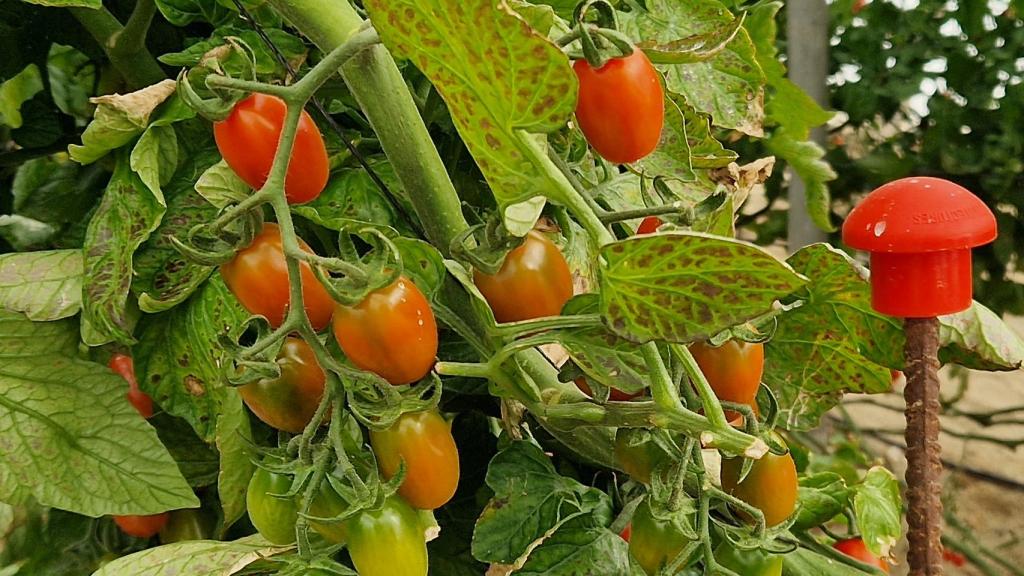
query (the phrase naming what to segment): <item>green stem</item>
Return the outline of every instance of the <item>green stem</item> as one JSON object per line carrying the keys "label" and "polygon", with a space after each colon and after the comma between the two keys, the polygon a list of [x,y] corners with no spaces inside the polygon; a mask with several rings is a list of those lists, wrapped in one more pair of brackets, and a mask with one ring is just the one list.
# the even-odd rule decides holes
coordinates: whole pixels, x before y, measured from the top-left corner
{"label": "green stem", "polygon": [[691,381],[696,388],[702,403],[705,415],[717,428],[728,427],[729,424],[721,405],[710,384],[700,369],[694,357],[687,347],[680,345],[672,345],[671,350],[676,359],[680,361]]}
{"label": "green stem", "polygon": [[216,88],[235,90],[246,92],[257,92],[276,96],[286,100],[292,99],[293,90],[293,86],[285,86],[218,75],[212,75],[207,77],[205,82],[207,86],[212,89],[218,89]]}
{"label": "green stem", "polygon": [[[140,7],[137,3],[134,15],[135,25],[126,32],[126,28],[105,8],[92,9],[88,8],[69,8],[70,12],[98,43],[114,67],[123,77],[129,88],[134,90],[148,86],[164,80],[166,76],[158,63],[144,46],[145,33],[152,15],[146,16],[149,6]],[[155,7],[152,0],[144,0],[147,2]]]}
{"label": "green stem", "polygon": [[641,352],[645,360],[648,369],[650,373],[651,386],[651,392],[656,404],[666,410],[683,410],[683,406],[678,393],[678,389],[674,384],[666,368],[655,343],[650,342],[641,346]]}
{"label": "green stem", "polygon": [[584,328],[601,326],[601,315],[595,314],[586,314],[584,315],[556,316],[518,322],[498,324],[493,331],[494,335],[503,338],[516,338],[542,331],[571,328]]}
{"label": "green stem", "polygon": [[604,212],[599,213],[599,218],[606,224],[642,218],[650,216],[656,216],[668,214],[675,214],[684,215],[685,205],[681,202],[673,202],[668,204],[651,206],[640,208],[611,212]]}

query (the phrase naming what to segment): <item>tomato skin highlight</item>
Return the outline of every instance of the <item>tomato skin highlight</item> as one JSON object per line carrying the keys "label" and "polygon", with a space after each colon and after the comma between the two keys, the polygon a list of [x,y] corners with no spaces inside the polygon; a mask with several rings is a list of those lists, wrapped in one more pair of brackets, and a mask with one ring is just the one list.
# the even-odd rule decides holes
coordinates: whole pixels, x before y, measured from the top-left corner
{"label": "tomato skin highlight", "polygon": [[522,321],[542,317],[559,315],[564,305],[573,295],[572,277],[567,262],[557,246],[540,232],[532,230],[525,238],[523,243],[508,253],[499,271],[491,276],[474,269],[474,283],[486,299],[499,323]]}
{"label": "tomato skin highlight", "polygon": [[397,496],[388,497],[380,509],[366,511],[345,522],[348,535],[348,549],[353,562],[360,576],[426,576],[428,569],[427,551],[424,530],[417,514],[407,503]]}
{"label": "tomato skin highlight", "polygon": [[743,576],[782,576],[784,558],[780,555],[770,555],[758,549],[750,550],[740,550],[724,542],[716,548],[714,554],[716,561],[724,567]]}
{"label": "tomato skin highlight", "polygon": [[[615,388],[610,388],[609,396],[609,400],[614,401],[628,401],[641,395],[643,393],[639,392],[634,394],[624,392]],[[592,398],[593,396],[593,392],[588,383],[585,377],[579,377],[574,380],[574,382],[581,392]]]}
{"label": "tomato skin highlight", "polygon": [[[697,363],[720,401],[747,404],[756,410],[756,398],[764,368],[764,344],[750,343],[734,340],[730,340],[716,348],[703,343],[692,344],[689,348]],[[727,419],[733,420],[741,415],[731,411],[726,412]]]}
{"label": "tomato skin highlight", "polygon": [[[264,185],[269,175],[278,146],[287,111],[286,103],[278,97],[259,93],[254,93],[238,103],[227,118],[214,124],[214,135],[219,151],[228,165],[247,185],[258,190]],[[307,112],[303,109],[295,137],[294,145],[285,180],[285,194],[290,205],[308,202],[318,197],[326,185],[329,175],[329,161],[325,145],[319,129]]]}
{"label": "tomato skin highlight", "polygon": [[660,520],[654,517],[646,500],[637,507],[632,520],[631,536],[629,540],[629,551],[648,575],[653,576],[658,573],[662,566],[671,561],[686,547],[690,540],[673,523]]}
{"label": "tomato skin highlight", "polygon": [[585,59],[575,61],[573,67],[579,82],[579,96],[576,108],[576,117],[581,130],[592,147],[605,159],[620,164],[634,162],[650,154],[659,144],[664,122],[664,93],[658,73],[642,50],[636,48],[630,56],[610,59],[601,69],[593,69]]}
{"label": "tomato skin highlight", "polygon": [[[272,328],[277,328],[284,322],[290,301],[290,288],[286,261],[284,255],[280,230],[276,223],[267,223],[249,246],[238,252],[234,258],[221,266],[220,272],[230,290],[250,313],[265,316]],[[299,262],[304,305],[310,321],[315,330],[320,331],[328,325],[334,310],[334,301],[317,279],[308,263]],[[303,251],[312,253],[311,248],[299,239],[299,245]]]}
{"label": "tomato skin highlight", "polygon": [[301,433],[310,422],[323,396],[326,377],[308,343],[301,338],[292,336],[285,339],[276,360],[281,370],[281,376],[275,379],[264,379],[239,387],[239,392],[246,404],[259,419],[274,428],[295,434]]}
{"label": "tomato skin highlight", "polygon": [[747,476],[741,483],[737,482],[742,470],[743,458],[722,459],[722,487],[726,491],[763,512],[767,527],[775,526],[788,519],[795,509],[798,495],[798,479],[795,463],[789,453],[781,456],[769,453],[754,462]]}
{"label": "tomato skin highlight", "polygon": [[114,523],[126,534],[138,538],[150,538],[158,533],[168,523],[169,513],[166,512],[154,515],[130,515],[114,516]]}
{"label": "tomato skin highlight", "polygon": [[438,335],[435,317],[425,296],[411,280],[402,275],[390,285],[372,292],[356,306],[337,305],[333,323],[335,337],[347,357],[359,368],[376,373],[395,386],[417,382],[428,373],[434,365],[438,346]]}
{"label": "tomato skin highlight", "polygon": [[296,543],[295,527],[298,517],[298,506],[294,498],[279,498],[274,495],[285,495],[291,490],[293,479],[289,475],[272,472],[258,466],[248,485],[246,496],[246,501],[249,518],[261,535],[274,544],[285,545]]}
{"label": "tomato skin highlight", "polygon": [[890,569],[887,561],[877,557],[869,550],[864,542],[861,538],[854,538],[836,542],[832,547],[848,556],[853,558],[870,566],[878,568],[888,574]]}
{"label": "tomato skin highlight", "polygon": [[135,374],[133,361],[132,357],[124,354],[113,354],[107,366],[128,382],[129,386],[129,390],[126,396],[128,400],[143,418],[147,419],[151,418],[154,412],[152,398],[147,394],[139,389]]}
{"label": "tomato skin highlight", "polygon": [[371,444],[383,476],[389,479],[398,473],[401,463],[405,462],[406,474],[398,493],[414,508],[433,511],[448,502],[455,495],[460,475],[459,454],[448,423],[434,409],[420,412],[403,414],[388,430],[370,430]]}
{"label": "tomato skin highlight", "polygon": [[654,216],[645,217],[644,219],[638,227],[636,234],[639,235],[645,235],[655,233],[664,222],[659,218]]}

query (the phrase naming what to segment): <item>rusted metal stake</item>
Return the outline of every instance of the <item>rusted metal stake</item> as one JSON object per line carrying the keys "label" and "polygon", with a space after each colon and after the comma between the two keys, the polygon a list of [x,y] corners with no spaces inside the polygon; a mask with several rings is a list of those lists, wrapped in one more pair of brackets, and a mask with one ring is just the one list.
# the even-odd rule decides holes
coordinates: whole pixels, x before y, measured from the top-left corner
{"label": "rusted metal stake", "polygon": [[906,411],[906,455],[908,466],[905,477],[907,484],[907,508],[910,576],[938,576],[943,574],[943,561],[941,540],[943,512],[941,497],[941,447],[939,442],[940,422],[940,389],[938,377],[939,363],[938,359],[939,339],[937,318],[907,318],[904,326],[906,337],[905,351],[907,384],[905,389]]}

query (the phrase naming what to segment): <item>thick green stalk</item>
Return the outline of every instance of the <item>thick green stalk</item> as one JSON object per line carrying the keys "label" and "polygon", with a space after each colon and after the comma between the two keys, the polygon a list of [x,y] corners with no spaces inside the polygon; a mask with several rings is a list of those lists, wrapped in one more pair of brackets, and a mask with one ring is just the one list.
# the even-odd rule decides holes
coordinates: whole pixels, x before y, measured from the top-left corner
{"label": "thick green stalk", "polygon": [[121,75],[130,88],[137,89],[154,84],[166,78],[158,63],[145,47],[145,36],[156,8],[153,0],[140,0],[129,20],[129,27],[125,27],[107,9],[69,8],[71,13],[93,37],[104,51],[114,67]]}

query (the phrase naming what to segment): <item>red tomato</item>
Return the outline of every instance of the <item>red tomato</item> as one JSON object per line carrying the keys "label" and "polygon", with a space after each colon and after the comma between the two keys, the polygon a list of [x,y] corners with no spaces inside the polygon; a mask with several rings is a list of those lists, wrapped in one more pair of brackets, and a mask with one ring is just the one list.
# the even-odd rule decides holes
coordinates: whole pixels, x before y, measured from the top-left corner
{"label": "red tomato", "polygon": [[384,477],[389,479],[398,473],[400,466],[404,460],[406,475],[398,492],[410,505],[417,509],[432,510],[439,508],[452,498],[457,488],[460,475],[459,454],[448,423],[434,409],[420,412],[403,414],[388,430],[370,430],[371,444]]}
{"label": "red tomato", "polygon": [[737,483],[742,469],[743,458],[722,459],[722,487],[726,491],[763,512],[767,526],[771,527],[779,524],[788,519],[795,509],[798,495],[798,481],[795,463],[789,454],[781,456],[769,453],[756,461],[742,483]]}
{"label": "red tomato", "polygon": [[620,537],[627,542],[629,542],[631,538],[632,532],[632,524],[627,524],[620,534]]}
{"label": "red tomato", "polygon": [[651,216],[644,218],[637,230],[637,235],[642,235],[651,234],[657,231],[664,222],[658,217]]}
{"label": "red tomato", "polygon": [[[283,250],[280,230],[277,224],[267,223],[249,246],[238,252],[235,258],[221,266],[220,271],[228,287],[249,312],[266,317],[272,327],[277,328],[284,322],[290,300],[290,288],[286,261]],[[321,330],[327,326],[334,310],[334,301],[316,278],[310,266],[304,262],[300,262],[300,272],[305,310],[314,329]],[[311,248],[299,239],[301,250],[312,253]]]}
{"label": "red tomato", "polygon": [[[632,394],[624,392],[614,388],[610,388],[609,400],[614,401],[628,401],[641,395],[641,393],[636,393]],[[585,377],[579,377],[574,380],[575,383],[582,392],[588,396],[593,397],[593,393]]]}
{"label": "red tomato", "polygon": [[150,538],[155,535],[166,525],[169,518],[169,513],[165,512],[160,514],[139,516],[135,515],[119,516],[114,516],[114,521],[119,528],[125,533],[131,536],[139,538]]}
{"label": "red tomato", "polygon": [[333,323],[335,337],[348,358],[359,368],[376,373],[395,386],[418,381],[430,371],[434,364],[438,346],[438,336],[435,317],[425,296],[409,278],[402,276],[390,285],[372,292],[356,306],[337,305]]}
{"label": "red tomato", "polygon": [[836,542],[833,547],[844,554],[870,566],[878,568],[889,574],[889,566],[886,561],[874,556],[860,537]]}
{"label": "red tomato", "polygon": [[967,560],[965,556],[961,554],[954,551],[947,549],[943,549],[943,557],[945,561],[957,567],[962,567],[967,564]]}
{"label": "red tomato", "polygon": [[[277,150],[287,111],[285,102],[276,96],[254,93],[238,103],[225,120],[214,123],[214,135],[219,150],[225,161],[244,182],[255,189],[261,188],[268,177]],[[288,202],[294,204],[308,202],[319,196],[328,181],[329,171],[329,160],[321,133],[309,114],[303,111],[297,128],[292,155],[286,174],[285,191]]]}
{"label": "red tomato", "polygon": [[123,354],[114,354],[111,358],[108,365],[113,371],[117,373],[129,383],[129,390],[126,396],[129,401],[136,409],[143,418],[147,419],[153,416],[153,400],[149,395],[139,389],[134,369],[133,360],[131,357]]}
{"label": "red tomato", "polygon": [[611,59],[602,68],[594,70],[586,60],[577,60],[573,66],[579,81],[579,97],[576,109],[576,117],[582,131],[593,148],[604,158],[615,163],[632,163],[648,155],[656,148],[660,139],[664,120],[664,94],[658,73],[645,54],[638,48],[630,56]]}
{"label": "red tomato", "polygon": [[541,233],[535,230],[527,235],[522,244],[508,253],[499,271],[494,275],[487,275],[479,271],[474,270],[474,282],[491,307],[498,322],[505,323],[559,315],[563,306],[573,295],[572,277],[567,262],[557,246]]}
{"label": "red tomato", "polygon": [[280,378],[264,379],[242,386],[238,390],[246,404],[261,420],[274,428],[295,434],[301,433],[310,422],[323,396],[325,384],[325,374],[320,366],[312,349],[302,338],[289,337],[284,341],[276,360],[281,370]]}
{"label": "red tomato", "polygon": [[[716,348],[702,343],[696,343],[690,346],[690,350],[719,400],[750,405],[756,410],[756,396],[759,388],[764,366],[764,352],[763,345],[731,340]],[[736,419],[740,415],[728,411],[726,415],[730,421]]]}

